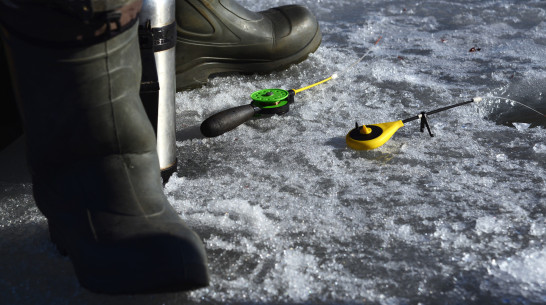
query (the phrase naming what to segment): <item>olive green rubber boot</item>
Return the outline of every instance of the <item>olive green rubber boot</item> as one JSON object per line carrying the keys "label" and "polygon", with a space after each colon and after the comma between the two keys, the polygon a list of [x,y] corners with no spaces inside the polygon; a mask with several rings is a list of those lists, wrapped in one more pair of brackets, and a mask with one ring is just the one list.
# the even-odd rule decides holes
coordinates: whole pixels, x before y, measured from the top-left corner
{"label": "olive green rubber boot", "polygon": [[205,250],[200,238],[184,224],[163,193],[154,132],[139,98],[141,66],[136,22],[129,29],[107,40],[80,47],[45,46],[16,36],[3,29],[7,50],[12,63],[17,97],[21,105],[36,203],[48,221],[52,241],[71,259],[81,285],[95,292],[118,294],[123,293],[153,293],[183,291],[206,286],[209,282]]}
{"label": "olive green rubber boot", "polygon": [[268,72],[281,69],[302,61],[319,47],[322,37],[317,20],[306,8],[296,5],[283,6],[256,13],[245,9],[233,0],[176,0],[177,39],[176,56],[177,90],[204,85],[211,74],[231,72],[253,73],[258,72]]}

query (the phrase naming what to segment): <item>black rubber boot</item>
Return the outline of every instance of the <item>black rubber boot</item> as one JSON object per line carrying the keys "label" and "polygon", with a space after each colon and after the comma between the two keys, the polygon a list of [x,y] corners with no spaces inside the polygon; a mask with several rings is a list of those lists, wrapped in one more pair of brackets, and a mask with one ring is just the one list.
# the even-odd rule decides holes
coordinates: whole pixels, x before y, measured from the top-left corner
{"label": "black rubber boot", "polygon": [[176,49],[177,90],[199,86],[207,82],[209,75],[218,73],[233,72],[251,73],[258,72],[268,72],[288,67],[289,65],[300,62],[317,49],[320,44],[322,36],[316,19],[305,7],[294,5],[277,7],[258,13],[247,10],[232,0],[176,0],[177,43]]}
{"label": "black rubber boot", "polygon": [[8,65],[3,44],[0,39],[0,93],[2,96],[0,103],[0,151],[8,146],[19,137],[23,134],[22,124],[14,97],[10,73],[9,72]]}
{"label": "black rubber boot", "polygon": [[8,52],[14,67],[12,71],[17,90],[16,95],[21,105],[36,203],[48,220],[51,237],[61,251],[69,255],[81,285],[93,291],[105,293],[153,293],[183,291],[206,286],[209,282],[205,250],[199,237],[182,222],[177,213],[169,204],[162,189],[154,132],[139,98],[141,67],[136,23],[127,30],[110,39],[87,46],[73,47],[46,46],[22,39],[4,29]]}

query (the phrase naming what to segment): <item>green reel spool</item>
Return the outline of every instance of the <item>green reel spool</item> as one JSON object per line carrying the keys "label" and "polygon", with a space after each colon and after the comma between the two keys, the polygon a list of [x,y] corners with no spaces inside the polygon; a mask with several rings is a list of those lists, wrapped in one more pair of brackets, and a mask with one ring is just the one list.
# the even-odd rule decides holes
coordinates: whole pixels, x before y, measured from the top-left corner
{"label": "green reel spool", "polygon": [[250,96],[252,100],[252,106],[259,107],[262,111],[259,113],[266,114],[276,114],[280,115],[285,113],[289,111],[289,105],[293,99],[294,94],[291,94],[289,91],[281,89],[264,89],[253,92]]}

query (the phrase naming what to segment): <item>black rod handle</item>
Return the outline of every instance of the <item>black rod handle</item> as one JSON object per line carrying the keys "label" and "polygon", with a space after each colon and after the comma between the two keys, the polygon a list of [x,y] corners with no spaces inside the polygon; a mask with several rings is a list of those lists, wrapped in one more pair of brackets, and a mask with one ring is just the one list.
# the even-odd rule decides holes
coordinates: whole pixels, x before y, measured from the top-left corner
{"label": "black rod handle", "polygon": [[260,111],[260,108],[254,106],[249,104],[228,109],[215,114],[205,120],[201,125],[200,129],[202,134],[206,137],[214,137],[218,136],[235,128],[251,119],[254,115]]}

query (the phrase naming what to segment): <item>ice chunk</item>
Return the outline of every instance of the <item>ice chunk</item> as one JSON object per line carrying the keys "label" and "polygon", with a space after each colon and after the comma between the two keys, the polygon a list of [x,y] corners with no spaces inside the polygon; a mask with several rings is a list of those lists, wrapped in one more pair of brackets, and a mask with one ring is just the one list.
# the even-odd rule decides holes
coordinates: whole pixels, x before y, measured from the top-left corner
{"label": "ice chunk", "polygon": [[546,153],[546,144],[542,143],[538,143],[533,146],[533,150],[537,153]]}
{"label": "ice chunk", "polygon": [[516,128],[519,131],[524,131],[529,128],[529,126],[532,124],[528,123],[514,123],[516,122],[512,123]]}
{"label": "ice chunk", "polygon": [[505,161],[507,160],[507,156],[505,154],[501,153],[502,154],[497,154],[496,156],[496,160],[500,162]]}
{"label": "ice chunk", "polygon": [[[540,249],[529,249],[521,253],[508,258],[495,261],[490,268],[489,272],[493,277],[493,281],[496,285],[485,283],[482,288],[501,294],[508,296],[516,296],[521,295],[529,301],[537,304],[546,300],[544,293],[544,288],[546,285],[546,248]],[[501,289],[504,291],[497,291]]]}
{"label": "ice chunk", "polygon": [[493,216],[484,216],[477,219],[475,227],[478,235],[485,233],[501,233],[505,232],[509,224],[506,223],[504,219],[499,219]]}

